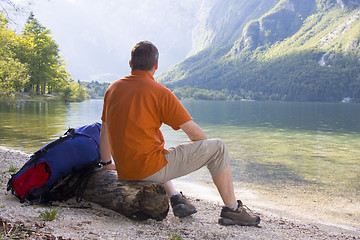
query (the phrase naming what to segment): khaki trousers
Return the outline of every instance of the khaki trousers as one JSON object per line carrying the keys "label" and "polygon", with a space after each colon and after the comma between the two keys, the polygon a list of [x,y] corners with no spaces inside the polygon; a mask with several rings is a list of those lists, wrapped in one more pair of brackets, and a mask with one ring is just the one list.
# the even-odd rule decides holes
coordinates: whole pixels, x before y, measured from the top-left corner
{"label": "khaki trousers", "polygon": [[208,139],[204,140],[200,140],[188,142],[169,149],[170,153],[166,154],[165,157],[169,163],[156,173],[142,180],[157,183],[164,183],[170,180],[186,175],[206,166],[213,177],[221,173],[225,167],[229,164],[231,158],[223,141],[219,139]]}

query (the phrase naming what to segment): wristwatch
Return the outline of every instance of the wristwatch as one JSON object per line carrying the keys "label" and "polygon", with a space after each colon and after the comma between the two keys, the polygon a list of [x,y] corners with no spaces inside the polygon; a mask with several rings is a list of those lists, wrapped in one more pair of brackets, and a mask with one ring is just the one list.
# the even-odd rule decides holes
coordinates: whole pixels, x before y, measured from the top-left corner
{"label": "wristwatch", "polygon": [[104,166],[110,165],[112,162],[111,160],[107,162],[100,162],[101,165]]}

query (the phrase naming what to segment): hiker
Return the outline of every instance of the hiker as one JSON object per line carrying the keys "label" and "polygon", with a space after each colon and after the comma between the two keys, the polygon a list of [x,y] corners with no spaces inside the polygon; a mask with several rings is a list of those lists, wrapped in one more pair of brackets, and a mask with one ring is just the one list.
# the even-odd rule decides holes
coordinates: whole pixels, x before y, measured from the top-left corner
{"label": "hiker", "polygon": [[[132,48],[130,61],[131,75],[127,76],[112,83],[105,93],[102,115],[102,125],[100,139],[100,152],[104,169],[116,169],[119,179],[131,181],[146,181],[162,184],[170,200],[174,215],[181,218],[192,215],[197,212],[195,208],[183,194],[175,189],[170,180],[186,175],[199,169],[204,166],[208,168],[212,176],[213,181],[216,186],[225,205],[221,211],[219,223],[223,225],[238,225],[255,226],[259,224],[260,218],[247,210],[240,200],[236,200],[233,187],[232,175],[229,162],[231,158],[222,140],[218,139],[208,139],[202,130],[194,121],[173,93],[164,86],[156,82],[153,76],[158,68],[158,60],[159,54],[157,48],[150,41],[141,41]],[[163,123],[169,125],[175,130],[182,129],[191,141],[169,149],[164,149],[164,139],[160,129]],[[111,163],[111,156],[113,157],[115,165]]]}

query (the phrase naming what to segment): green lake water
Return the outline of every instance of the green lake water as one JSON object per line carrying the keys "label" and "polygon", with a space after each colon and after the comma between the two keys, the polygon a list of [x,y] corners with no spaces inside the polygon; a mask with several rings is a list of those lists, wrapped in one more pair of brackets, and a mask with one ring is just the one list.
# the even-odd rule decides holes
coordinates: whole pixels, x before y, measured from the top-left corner
{"label": "green lake water", "polygon": [[196,121],[204,128],[209,137],[218,137],[223,139],[227,145],[231,154],[234,159],[233,164],[234,177],[237,181],[254,182],[258,184],[277,186],[281,187],[285,184],[315,186],[325,188],[335,192],[347,195],[360,196],[360,104],[324,103],[291,103],[269,102],[185,102],[184,104],[189,110]]}
{"label": "green lake water", "polygon": [[[224,140],[233,158],[232,164],[234,179],[236,181],[279,189],[286,187],[299,187],[323,191],[330,195],[340,195],[345,198],[356,199],[360,196],[360,104],[328,103],[294,103],[272,102],[224,102],[202,101],[183,101],[184,106],[188,109],[193,118],[204,130],[208,137],[220,138]],[[15,104],[0,104],[0,145],[30,153],[35,151],[45,144],[55,139],[66,131],[68,127],[75,127],[101,121],[102,100],[90,100],[79,103],[53,103],[23,102]],[[182,131],[175,132],[165,125],[162,129],[167,142],[166,148],[188,140]],[[186,177],[199,181],[209,181],[210,177],[205,169]]]}

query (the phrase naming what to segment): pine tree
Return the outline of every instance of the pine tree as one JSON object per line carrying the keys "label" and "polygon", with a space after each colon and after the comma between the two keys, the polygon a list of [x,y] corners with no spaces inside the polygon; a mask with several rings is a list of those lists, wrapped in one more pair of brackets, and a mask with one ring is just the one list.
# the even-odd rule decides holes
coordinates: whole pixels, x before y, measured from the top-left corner
{"label": "pine tree", "polygon": [[14,58],[15,54],[13,50],[16,43],[19,39],[14,32],[8,29],[8,22],[5,16],[0,13],[0,96],[8,96],[15,92],[19,92],[29,80],[26,65]]}
{"label": "pine tree", "polygon": [[59,54],[59,47],[50,35],[50,30],[40,24],[32,13],[28,19],[21,36],[22,38],[22,43],[18,52],[18,57],[22,62],[27,64],[30,76],[30,81],[27,86],[27,90],[39,94],[49,93],[55,88],[60,87],[62,80],[68,79],[69,75],[64,69],[64,63]]}

